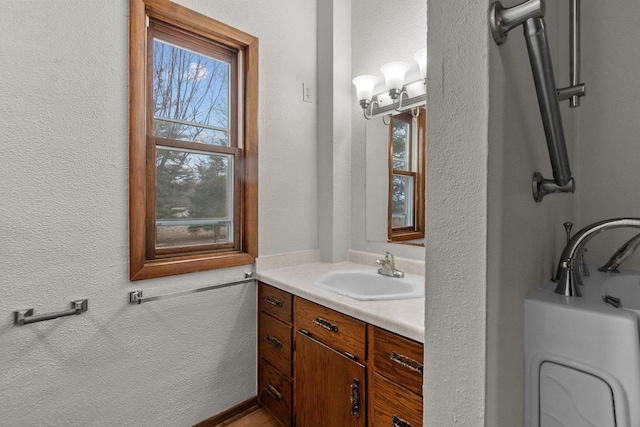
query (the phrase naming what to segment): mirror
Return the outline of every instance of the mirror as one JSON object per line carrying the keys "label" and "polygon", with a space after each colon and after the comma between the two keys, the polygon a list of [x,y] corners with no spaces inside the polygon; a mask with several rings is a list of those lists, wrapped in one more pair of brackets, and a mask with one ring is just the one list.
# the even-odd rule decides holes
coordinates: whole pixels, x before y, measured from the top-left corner
{"label": "mirror", "polygon": [[[352,0],[351,65],[352,78],[362,75],[373,75],[379,79],[372,94],[385,94],[378,99],[379,105],[371,111],[375,117],[366,121],[354,86],[351,101],[353,110],[352,121],[352,136],[355,157],[352,161],[355,188],[363,188],[365,194],[357,194],[353,213],[363,220],[354,226],[354,239],[363,250],[377,250],[385,247],[377,244],[390,242],[388,229],[389,209],[389,127],[384,125],[382,115],[376,115],[390,105],[381,68],[389,62],[400,61],[410,65],[404,80],[411,99],[415,96],[410,83],[421,77],[414,55],[426,46],[427,2],[420,0],[405,0],[399,8],[398,3],[379,0]],[[420,258],[420,248],[402,248],[406,256]],[[415,244],[424,245],[424,239],[412,239],[400,241],[392,240],[393,243]],[[417,106],[404,99],[403,108]],[[408,217],[396,214],[397,222]],[[420,89],[424,95],[424,85],[419,81]],[[421,102],[424,107],[424,97]]]}
{"label": "mirror", "polygon": [[424,246],[424,216],[426,141],[426,111],[423,105],[409,109],[384,120],[380,116],[366,122],[365,138],[366,165],[365,169],[366,237],[367,241],[410,244]]}

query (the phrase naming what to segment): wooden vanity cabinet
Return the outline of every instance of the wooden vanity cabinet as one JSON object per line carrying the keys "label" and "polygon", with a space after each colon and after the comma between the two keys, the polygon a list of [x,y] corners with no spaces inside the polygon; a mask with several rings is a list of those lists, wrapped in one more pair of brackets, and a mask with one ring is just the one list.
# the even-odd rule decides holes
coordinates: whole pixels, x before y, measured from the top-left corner
{"label": "wooden vanity cabinet", "polygon": [[294,393],[295,397],[294,412],[296,425],[308,427],[340,426],[349,427],[364,427],[366,423],[366,368],[364,364],[366,359],[366,323],[298,297],[294,297],[294,322],[296,347],[294,357]]}
{"label": "wooden vanity cabinet", "polygon": [[292,426],[293,389],[292,372],[293,328],[292,324],[293,298],[290,294],[259,282],[258,289],[258,400],[284,427]]}
{"label": "wooden vanity cabinet", "polygon": [[295,296],[294,301],[294,319],[295,329],[307,331],[309,335],[353,359],[364,361],[366,352],[366,323],[351,317]]}
{"label": "wooden vanity cabinet", "polygon": [[258,345],[258,401],[284,426],[317,427],[353,427],[376,426],[415,427],[423,425],[422,393],[423,344],[408,339],[259,282]]}
{"label": "wooden vanity cabinet", "polygon": [[419,343],[372,325],[368,325],[368,345],[370,356],[369,389],[370,403],[369,410],[370,426],[418,427],[423,425],[423,399],[422,395],[423,373],[423,345]]}
{"label": "wooden vanity cabinet", "polygon": [[294,411],[294,418],[297,426],[314,427],[336,426],[345,427],[364,427],[366,419],[365,414],[365,366],[302,332],[296,331],[296,338],[294,388],[295,400]]}

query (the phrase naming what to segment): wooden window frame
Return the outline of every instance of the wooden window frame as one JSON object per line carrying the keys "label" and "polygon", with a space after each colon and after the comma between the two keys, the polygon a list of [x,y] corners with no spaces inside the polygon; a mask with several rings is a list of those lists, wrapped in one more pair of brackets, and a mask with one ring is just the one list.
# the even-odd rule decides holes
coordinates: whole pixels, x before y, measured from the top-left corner
{"label": "wooden window frame", "polygon": [[[250,35],[191,10],[166,0],[130,0],[130,33],[129,96],[130,105],[129,138],[129,221],[130,243],[130,280],[140,280],[206,270],[252,264],[258,254],[258,39]],[[181,33],[193,36],[192,42],[202,53],[202,40],[210,41],[239,52],[242,58],[240,68],[243,78],[240,102],[242,121],[235,126],[231,124],[230,147],[208,146],[198,145],[199,151],[234,155],[234,220],[238,219],[234,227],[234,245],[196,246],[168,250],[155,248],[155,154],[156,138],[163,146],[193,149],[192,143],[155,137],[149,138],[147,134],[152,125],[151,107],[152,99],[148,89],[152,85],[147,53],[148,36],[147,25],[150,20],[177,36]],[[242,129],[242,145],[238,146],[238,129]],[[232,116],[237,115],[238,109],[231,106]]]}
{"label": "wooden window frame", "polygon": [[[412,113],[406,112],[391,117],[389,125],[389,134],[388,138],[389,144],[389,169],[388,210],[388,241],[393,242],[406,242],[410,240],[420,239],[425,237],[425,197],[426,177],[425,173],[426,155],[426,111],[424,107],[419,107],[419,113],[423,118],[417,120],[418,128],[416,133],[418,140],[415,145],[418,153],[414,153],[414,144],[410,144],[408,159],[408,165],[417,162],[415,171],[411,171],[395,170],[393,162],[393,124],[394,120],[401,120],[410,124],[410,134],[413,135]],[[392,223],[393,218],[392,210],[393,174],[409,176],[413,178],[413,209],[414,225],[412,226],[393,228]]]}

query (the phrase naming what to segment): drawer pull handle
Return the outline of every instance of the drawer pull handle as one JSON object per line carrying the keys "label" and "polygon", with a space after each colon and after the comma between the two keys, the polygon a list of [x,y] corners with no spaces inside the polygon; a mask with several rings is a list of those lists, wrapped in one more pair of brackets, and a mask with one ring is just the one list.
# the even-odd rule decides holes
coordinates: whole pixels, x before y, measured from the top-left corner
{"label": "drawer pull handle", "polygon": [[420,363],[406,356],[397,353],[393,351],[390,356],[390,359],[395,362],[406,368],[422,375],[423,373],[423,365]]}
{"label": "drawer pull handle", "polygon": [[281,307],[283,306],[283,302],[276,298],[272,297],[267,297],[263,299],[270,304],[277,307]]}
{"label": "drawer pull handle", "polygon": [[274,347],[276,348],[280,348],[282,347],[282,343],[280,341],[273,337],[269,335],[267,335],[265,339],[266,341]]}
{"label": "drawer pull handle", "polygon": [[394,414],[392,417],[392,421],[391,425],[394,427],[413,427],[410,423]]}
{"label": "drawer pull handle", "polygon": [[263,389],[272,397],[276,400],[281,400],[283,397],[274,387],[269,384]]}
{"label": "drawer pull handle", "polygon": [[328,321],[319,317],[316,317],[313,321],[313,323],[326,329],[332,332],[338,333],[338,326],[334,325]]}
{"label": "drawer pull handle", "polygon": [[354,378],[353,383],[351,386],[351,400],[350,398],[351,406],[351,415],[360,418],[360,404],[359,379]]}

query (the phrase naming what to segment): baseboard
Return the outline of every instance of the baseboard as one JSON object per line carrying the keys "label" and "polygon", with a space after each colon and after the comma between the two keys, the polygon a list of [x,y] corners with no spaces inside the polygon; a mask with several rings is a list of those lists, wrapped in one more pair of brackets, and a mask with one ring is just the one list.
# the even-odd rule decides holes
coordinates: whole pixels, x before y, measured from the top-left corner
{"label": "baseboard", "polygon": [[221,427],[249,413],[254,411],[260,407],[257,401],[257,396],[255,396],[234,406],[197,424],[192,427]]}

